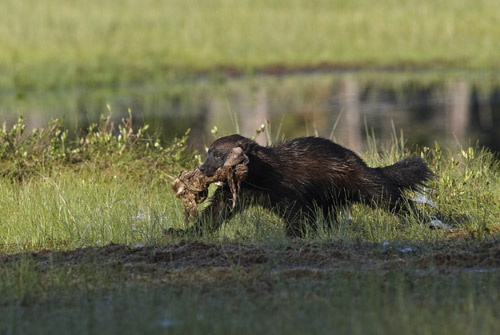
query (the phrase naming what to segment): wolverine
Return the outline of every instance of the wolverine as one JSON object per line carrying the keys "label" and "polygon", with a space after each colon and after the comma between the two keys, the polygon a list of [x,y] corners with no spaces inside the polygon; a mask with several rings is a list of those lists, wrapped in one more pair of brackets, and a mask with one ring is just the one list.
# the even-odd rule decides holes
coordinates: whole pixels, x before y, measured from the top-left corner
{"label": "wolverine", "polygon": [[412,201],[405,197],[405,190],[419,191],[434,175],[423,160],[417,157],[409,157],[392,165],[381,167],[368,167],[362,159],[352,151],[327,139],[319,137],[305,137],[281,142],[271,146],[262,146],[250,139],[236,134],[217,139],[210,145],[205,162],[198,168],[205,177],[215,176],[217,170],[223,166],[235,150],[243,155],[246,163],[247,171],[245,179],[241,181],[236,202],[227,183],[219,183],[218,188],[210,199],[210,203],[198,216],[192,226],[182,233],[202,234],[204,230],[214,231],[238,212],[250,206],[259,205],[275,212],[284,219],[287,235],[293,237],[302,235],[307,227],[315,229],[318,214],[334,219],[341,210],[354,203],[363,203],[373,207],[382,206],[397,215],[408,213],[418,213]]}

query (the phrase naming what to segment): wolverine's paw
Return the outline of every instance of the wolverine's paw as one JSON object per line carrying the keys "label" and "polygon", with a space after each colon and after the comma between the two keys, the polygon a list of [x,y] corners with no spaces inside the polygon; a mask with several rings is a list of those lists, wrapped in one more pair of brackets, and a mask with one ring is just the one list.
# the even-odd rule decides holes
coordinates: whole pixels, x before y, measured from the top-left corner
{"label": "wolverine's paw", "polygon": [[200,230],[197,230],[192,227],[187,229],[173,228],[164,229],[163,231],[163,235],[169,237],[192,237],[201,236],[202,234]]}
{"label": "wolverine's paw", "polygon": [[173,228],[169,228],[167,229],[163,229],[163,235],[166,236],[174,236],[172,237],[178,236],[182,236],[182,234],[186,231],[183,229]]}

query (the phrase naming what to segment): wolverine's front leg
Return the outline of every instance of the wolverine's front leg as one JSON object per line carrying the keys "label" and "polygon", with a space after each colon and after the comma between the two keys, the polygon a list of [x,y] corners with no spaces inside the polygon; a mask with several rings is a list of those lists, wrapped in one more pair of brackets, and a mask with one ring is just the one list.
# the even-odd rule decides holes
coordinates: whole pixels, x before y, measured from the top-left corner
{"label": "wolverine's front leg", "polygon": [[232,218],[241,208],[239,197],[237,198],[235,203],[233,203],[233,196],[230,188],[225,183],[223,186],[219,186],[209,200],[210,204],[198,214],[191,227],[184,229],[169,228],[164,231],[166,235],[189,236],[200,236],[207,232],[213,232],[219,229],[224,222]]}

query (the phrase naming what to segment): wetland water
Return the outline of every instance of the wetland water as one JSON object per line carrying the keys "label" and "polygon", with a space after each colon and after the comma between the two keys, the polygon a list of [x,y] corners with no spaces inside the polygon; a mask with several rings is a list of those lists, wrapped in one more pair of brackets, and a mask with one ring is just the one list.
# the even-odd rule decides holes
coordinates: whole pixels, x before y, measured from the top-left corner
{"label": "wetland water", "polygon": [[[107,115],[107,102],[111,105],[113,119],[117,121],[126,116],[131,108],[136,124],[147,123],[165,139],[182,134],[190,127],[192,144],[199,149],[213,140],[212,129],[217,125],[218,137],[238,131],[245,136],[253,136],[259,126],[269,120],[273,140],[284,137],[288,139],[308,135],[332,136],[339,142],[359,152],[367,148],[366,128],[382,143],[389,140],[396,130],[398,138],[402,129],[408,146],[420,145],[433,146],[436,141],[442,146],[480,144],[500,153],[500,76],[490,72],[472,73],[424,71],[414,72],[354,72],[298,73],[281,75],[223,76],[166,79],[163,83],[125,87],[84,89],[50,92],[5,92],[0,95],[0,119],[10,125],[21,115],[26,119],[27,128],[44,127],[50,119],[63,117],[72,134],[98,120],[101,114]],[[266,142],[265,134],[256,137],[261,144]]]}

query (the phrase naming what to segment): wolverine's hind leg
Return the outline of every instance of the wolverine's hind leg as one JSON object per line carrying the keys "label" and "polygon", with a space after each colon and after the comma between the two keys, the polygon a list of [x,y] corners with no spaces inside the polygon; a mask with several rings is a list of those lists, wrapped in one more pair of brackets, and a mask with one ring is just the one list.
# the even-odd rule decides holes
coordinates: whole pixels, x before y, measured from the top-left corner
{"label": "wolverine's hind leg", "polygon": [[286,235],[291,238],[304,236],[309,232],[313,233],[322,228],[329,229],[336,220],[337,212],[336,207],[326,208],[328,207],[308,206],[303,207],[295,205],[297,206],[290,206],[286,209],[280,211],[280,216],[284,219],[285,223]]}
{"label": "wolverine's hind leg", "polygon": [[418,207],[416,202],[410,199],[405,199],[401,198],[396,202],[391,204],[390,210],[396,215],[402,219],[409,217],[413,217],[420,222],[430,221],[429,216],[423,213]]}

